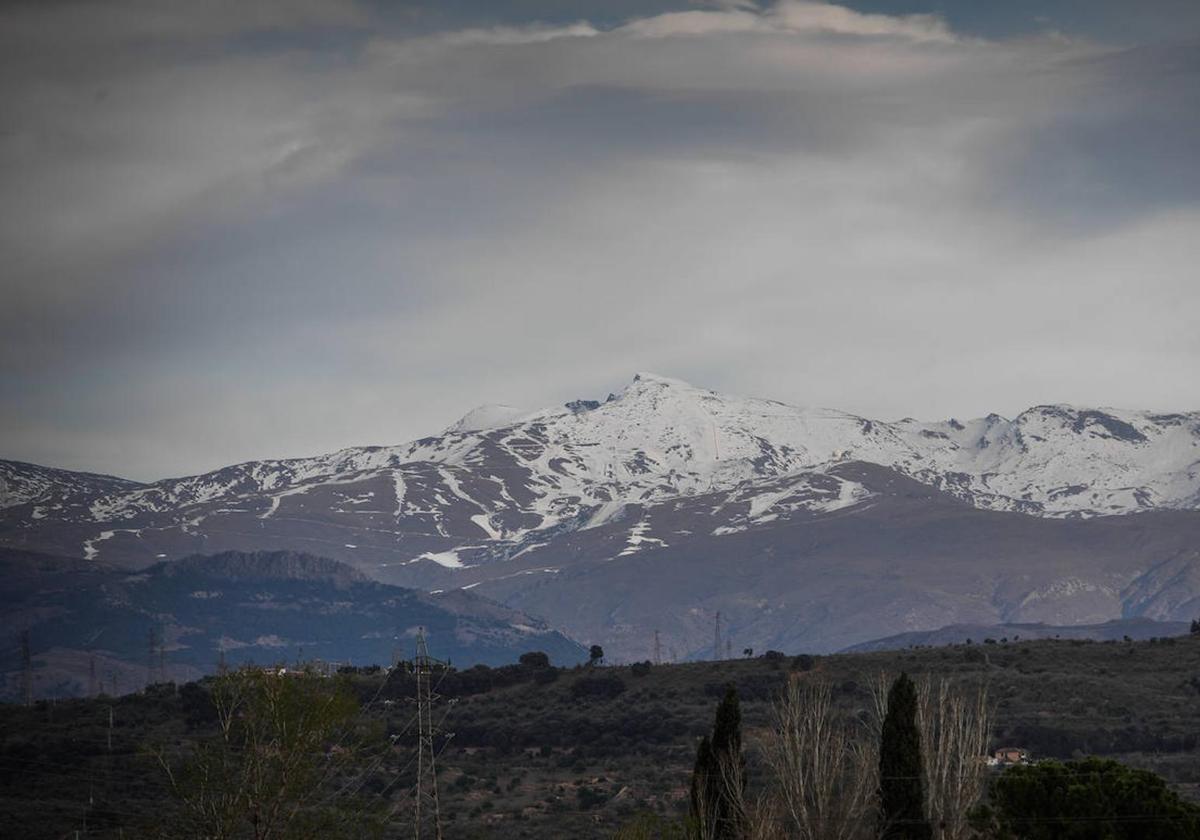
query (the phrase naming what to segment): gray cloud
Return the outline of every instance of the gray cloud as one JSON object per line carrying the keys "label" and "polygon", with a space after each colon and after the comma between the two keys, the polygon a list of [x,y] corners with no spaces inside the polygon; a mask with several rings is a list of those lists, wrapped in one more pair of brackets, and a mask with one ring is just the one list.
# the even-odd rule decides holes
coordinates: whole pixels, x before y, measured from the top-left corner
{"label": "gray cloud", "polygon": [[719,6],[637,16],[613,26],[580,20],[419,30],[348,3],[310,2],[299,15],[292,4],[235,5],[239,14],[206,15],[182,4],[148,17],[142,4],[19,5],[4,12],[0,132],[0,242],[7,260],[0,326],[0,456],[155,478],[240,460],[397,441],[434,431],[483,400],[538,405],[616,388],[637,369],[657,370],[716,387],[892,417],[1009,412],[1046,400],[1191,409],[1200,404],[1195,328],[1200,185],[1190,159],[1200,125],[1195,42],[1114,45],[1052,33],[997,40],[963,35],[933,16],[868,14],[814,2]]}

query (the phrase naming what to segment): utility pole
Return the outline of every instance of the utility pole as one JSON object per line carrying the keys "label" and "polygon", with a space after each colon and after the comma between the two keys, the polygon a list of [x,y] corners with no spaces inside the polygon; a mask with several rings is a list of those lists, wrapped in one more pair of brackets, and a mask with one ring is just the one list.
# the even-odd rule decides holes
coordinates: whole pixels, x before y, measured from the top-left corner
{"label": "utility pole", "polygon": [[88,697],[95,697],[97,693],[96,664],[94,652],[89,650],[89,670]]}
{"label": "utility pole", "polygon": [[217,669],[218,675],[224,675],[228,671],[227,667],[224,646],[219,649],[219,655]]}
{"label": "utility pole", "polygon": [[30,634],[28,630],[23,630],[20,635],[21,659],[22,674],[21,685],[22,699],[25,706],[32,706],[32,665],[30,643]]}
{"label": "utility pole", "polygon": [[713,648],[713,658],[719,661],[721,652],[721,612],[717,611],[715,619],[714,639]]}
{"label": "utility pole", "polygon": [[662,654],[659,630],[655,628],[654,635],[654,665],[662,665]]}
{"label": "utility pole", "polygon": [[[435,735],[442,734],[432,721],[433,704],[441,697],[433,691],[431,684],[432,672],[435,666],[445,667],[443,663],[429,656],[423,628],[418,629],[414,665],[417,687],[418,721],[418,760],[414,818],[415,840],[421,840],[424,822],[431,820],[434,840],[443,840],[437,783],[436,754],[434,747]],[[425,837],[432,836],[426,832]]]}

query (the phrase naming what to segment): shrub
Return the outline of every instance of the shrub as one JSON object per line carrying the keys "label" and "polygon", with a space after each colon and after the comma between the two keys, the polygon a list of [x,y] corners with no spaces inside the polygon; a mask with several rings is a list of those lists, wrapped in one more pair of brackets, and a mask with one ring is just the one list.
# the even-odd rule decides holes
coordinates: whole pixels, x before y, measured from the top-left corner
{"label": "shrub", "polygon": [[1200,836],[1200,807],[1181,800],[1160,777],[1148,771],[1130,768],[1112,760],[1089,758],[1062,763],[1052,760],[1008,769],[993,785],[990,808],[980,809],[975,818],[978,828],[1031,840],[1083,840],[1094,837],[1109,840],[1132,840],[1151,837],[1155,840],[1183,840]]}
{"label": "shrub", "polygon": [[626,687],[623,681],[615,675],[609,674],[585,676],[578,679],[571,685],[571,695],[576,698],[592,698],[611,699],[616,697],[625,691]]}
{"label": "shrub", "polygon": [[794,657],[791,664],[792,669],[804,672],[810,671],[815,666],[816,660],[814,656],[807,654],[801,654]]}
{"label": "shrub", "polygon": [[521,654],[518,661],[523,667],[540,669],[549,668],[551,663],[548,654],[540,651],[532,651]]}

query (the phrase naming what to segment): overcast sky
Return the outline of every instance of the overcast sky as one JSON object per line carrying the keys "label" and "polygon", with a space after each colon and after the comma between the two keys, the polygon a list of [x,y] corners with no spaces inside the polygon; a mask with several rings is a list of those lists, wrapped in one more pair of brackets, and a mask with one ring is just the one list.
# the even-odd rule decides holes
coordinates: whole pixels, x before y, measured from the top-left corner
{"label": "overcast sky", "polygon": [[1200,410],[1200,4],[1190,0],[1062,0],[719,3],[533,0],[185,2],[109,1],[4,3],[0,16],[0,457],[151,479],[202,471],[242,460],[314,454],[351,445],[396,443],[438,431],[480,402],[504,402],[532,408],[617,390],[642,369],[722,390],[891,418],[1010,414],[1042,402]]}

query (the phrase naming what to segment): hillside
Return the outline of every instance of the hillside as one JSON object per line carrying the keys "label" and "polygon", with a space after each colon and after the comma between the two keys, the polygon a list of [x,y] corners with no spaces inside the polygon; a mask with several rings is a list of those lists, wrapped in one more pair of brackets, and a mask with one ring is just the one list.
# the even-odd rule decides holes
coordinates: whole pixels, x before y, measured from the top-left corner
{"label": "hillside", "polygon": [[[697,738],[711,726],[713,710],[726,682],[734,682],[743,700],[752,785],[761,784],[763,769],[755,747],[774,694],[791,673],[832,682],[838,706],[848,715],[863,716],[871,703],[870,687],[881,671],[987,683],[997,716],[992,746],[1020,746],[1043,758],[1096,753],[1155,770],[1187,797],[1200,794],[1200,702],[1200,638],[1128,643],[1055,640],[801,658],[760,658],[674,665],[543,671],[518,667],[456,671],[439,680],[439,718],[454,735],[439,758],[442,806],[451,826],[447,837],[605,838],[636,812],[681,813]],[[33,838],[59,836],[81,824],[89,795],[96,797],[88,817],[97,837],[110,837],[168,814],[161,769],[143,752],[147,744],[186,742],[209,732],[199,695],[192,686],[177,693],[162,686],[144,695],[23,707],[0,706],[1,834]],[[355,807],[394,811],[387,836],[407,836],[405,791],[412,782],[411,679],[358,674],[349,678],[380,738],[399,737],[390,752],[371,741],[347,799]],[[112,757],[106,749],[108,707],[113,707]]]}
{"label": "hillside", "polygon": [[[33,658],[34,696],[59,698],[83,695],[97,686],[112,694],[139,690],[148,680],[190,680],[216,671],[220,660],[230,665],[251,661],[263,664],[310,659],[344,663],[390,662],[395,651],[406,649],[420,626],[452,660],[463,665],[505,663],[531,647],[544,649],[566,663],[586,658],[584,648],[535,619],[465,591],[434,595],[372,581],[345,564],[297,553],[232,553],[161,563],[136,573],[84,561],[2,551],[0,569],[8,584],[0,594],[0,628],[11,640],[27,629]],[[0,659],[0,698],[19,698],[20,672],[19,649],[9,645]]]}
{"label": "hillside", "polygon": [[1041,623],[1011,623],[991,625],[973,624],[955,624],[928,631],[919,631],[895,635],[857,644],[845,649],[845,653],[906,649],[916,647],[937,647],[957,644],[994,642],[998,640],[1018,642],[1023,640],[1066,639],[1098,641],[1143,641],[1151,639],[1176,638],[1189,634],[1190,622],[1164,622],[1147,619],[1124,619],[1095,624],[1057,625]]}

